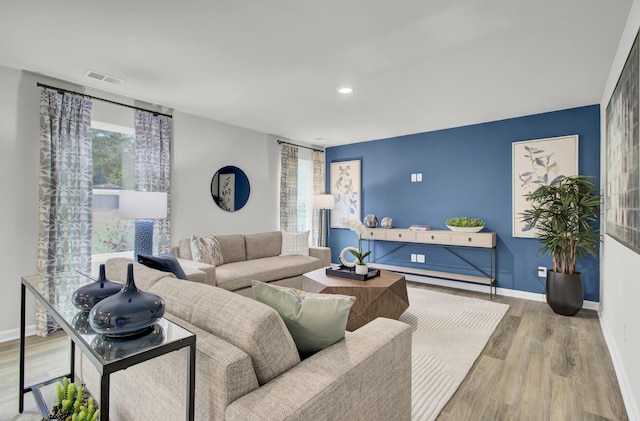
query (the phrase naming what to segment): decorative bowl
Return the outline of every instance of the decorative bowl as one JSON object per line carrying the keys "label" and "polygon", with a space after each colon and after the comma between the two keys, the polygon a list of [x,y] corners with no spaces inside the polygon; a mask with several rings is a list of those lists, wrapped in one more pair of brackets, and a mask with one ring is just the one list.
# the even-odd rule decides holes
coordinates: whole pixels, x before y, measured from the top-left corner
{"label": "decorative bowl", "polygon": [[484,229],[484,226],[470,227],[459,227],[451,226],[447,225],[447,226],[451,231],[458,232],[471,233],[475,233],[479,232]]}

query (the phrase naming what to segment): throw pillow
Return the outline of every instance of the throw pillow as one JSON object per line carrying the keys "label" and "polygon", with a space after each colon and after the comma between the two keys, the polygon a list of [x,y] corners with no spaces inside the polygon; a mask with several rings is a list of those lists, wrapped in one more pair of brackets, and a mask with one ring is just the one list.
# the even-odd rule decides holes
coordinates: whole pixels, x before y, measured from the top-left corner
{"label": "throw pillow", "polygon": [[345,330],[351,308],[355,301],[355,297],[345,295],[310,293],[287,287],[273,285],[258,281],[252,281],[252,288],[255,299],[275,309],[283,319],[298,349],[301,354],[316,352],[329,346],[341,340],[345,335]]}
{"label": "throw pillow", "polygon": [[148,267],[166,272],[171,272],[179,279],[187,280],[188,278],[176,258],[171,253],[166,253],[158,256],[139,254],[138,257],[138,262]]}
{"label": "throw pillow", "polygon": [[191,243],[191,251],[193,260],[203,263],[210,264],[214,266],[219,266],[223,264],[223,258],[219,241],[216,235],[214,234],[208,237],[199,237],[192,235],[190,243]]}
{"label": "throw pillow", "polygon": [[309,237],[310,231],[306,231],[301,233],[294,233],[290,232],[282,231],[282,244],[281,255],[284,256],[296,255],[309,256]]}

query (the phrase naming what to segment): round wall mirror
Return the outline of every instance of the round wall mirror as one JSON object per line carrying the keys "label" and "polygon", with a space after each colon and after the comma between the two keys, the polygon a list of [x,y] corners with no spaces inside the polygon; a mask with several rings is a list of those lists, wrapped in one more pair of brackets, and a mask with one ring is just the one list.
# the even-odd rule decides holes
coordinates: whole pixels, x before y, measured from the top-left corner
{"label": "round wall mirror", "polygon": [[211,182],[211,194],[213,199],[217,206],[226,211],[234,212],[242,208],[247,203],[250,192],[250,186],[248,178],[242,170],[234,166],[225,166],[216,172]]}

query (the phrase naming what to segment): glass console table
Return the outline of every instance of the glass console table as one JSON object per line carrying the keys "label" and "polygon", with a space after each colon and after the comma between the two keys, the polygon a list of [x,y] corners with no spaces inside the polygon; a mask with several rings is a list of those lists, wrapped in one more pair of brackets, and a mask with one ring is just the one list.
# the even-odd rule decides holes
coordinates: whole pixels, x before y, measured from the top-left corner
{"label": "glass console table", "polygon": [[196,336],[180,326],[164,318],[155,324],[153,330],[146,335],[130,339],[113,339],[94,332],[88,323],[87,314],[79,311],[71,302],[71,297],[76,289],[95,280],[79,272],[25,276],[21,278],[21,315],[19,361],[20,365],[19,404],[19,413],[24,411],[24,395],[32,391],[38,409],[44,418],[48,415],[49,411],[40,391],[40,387],[57,381],[62,378],[49,379],[37,384],[25,387],[25,301],[27,288],[45,308],[48,314],[57,322],[70,338],[70,372],[67,376],[73,382],[75,377],[74,366],[76,346],[96,368],[100,376],[99,407],[101,421],[109,421],[109,395],[110,375],[115,372],[182,348],[188,347],[187,362],[187,370],[186,419],[192,421],[194,417],[195,365]]}

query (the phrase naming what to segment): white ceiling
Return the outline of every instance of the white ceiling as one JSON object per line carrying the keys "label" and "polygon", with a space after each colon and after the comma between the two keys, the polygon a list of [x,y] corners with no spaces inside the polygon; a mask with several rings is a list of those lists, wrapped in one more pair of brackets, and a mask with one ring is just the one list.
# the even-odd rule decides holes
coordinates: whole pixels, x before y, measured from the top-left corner
{"label": "white ceiling", "polygon": [[[288,138],[300,143],[329,146],[433,130],[599,103],[632,0],[284,0],[172,0],[102,1],[0,0],[0,65],[44,74],[176,109],[188,113]],[[127,80],[117,87],[83,77],[88,68]],[[349,84],[356,90],[349,97],[336,93],[336,87]]]}

